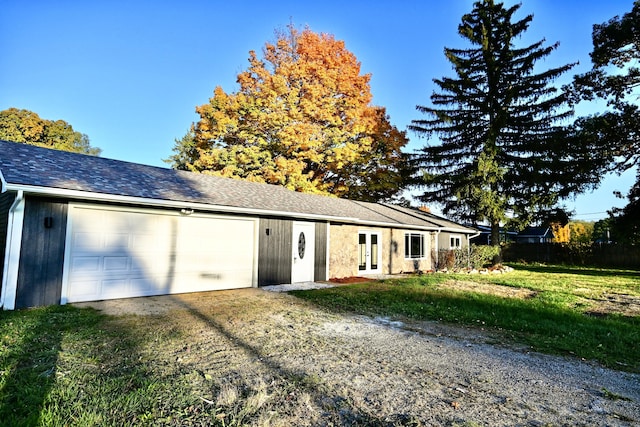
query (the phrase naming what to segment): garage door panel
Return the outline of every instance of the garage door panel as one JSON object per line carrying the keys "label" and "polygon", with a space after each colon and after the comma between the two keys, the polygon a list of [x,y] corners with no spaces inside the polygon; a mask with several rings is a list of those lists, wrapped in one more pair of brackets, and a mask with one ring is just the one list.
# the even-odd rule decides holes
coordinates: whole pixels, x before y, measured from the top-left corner
{"label": "garage door panel", "polygon": [[130,257],[124,256],[119,256],[117,257],[104,257],[104,264],[103,268],[105,272],[115,271],[118,272],[127,271],[131,269],[129,263]]}
{"label": "garage door panel", "polygon": [[85,231],[94,232],[96,224],[101,224],[106,227],[113,227],[113,225],[109,223],[109,218],[105,216],[104,211],[99,210],[95,210],[85,209],[82,214],[82,221],[76,221],[74,224],[74,228],[79,232]]}
{"label": "garage door panel", "polygon": [[[173,293],[206,291],[217,290],[242,288],[249,287],[244,283],[251,283],[251,275],[240,276],[226,272],[202,272],[200,273],[193,273],[181,275],[177,277],[172,288]],[[184,289],[190,289],[187,291]]]}
{"label": "garage door panel", "polygon": [[84,301],[88,301],[93,299],[100,294],[100,290],[101,286],[99,280],[79,280],[74,283],[74,286],[69,288],[68,297],[69,302]]}
{"label": "garage door panel", "polygon": [[67,286],[67,300],[71,302],[188,292],[249,287],[254,283],[255,220],[206,216],[181,216],[154,211],[137,211],[115,210],[75,205],[71,211],[71,229]]}
{"label": "garage door panel", "polygon": [[174,285],[174,289],[178,292],[188,289],[201,290],[225,289],[239,287],[245,287],[252,282],[253,249],[254,239],[253,223],[245,220],[218,219],[214,221],[207,218],[192,218],[187,221],[180,222],[177,244],[175,266],[176,276],[180,278]]}
{"label": "garage door panel", "polygon": [[130,245],[129,241],[130,237],[129,234],[119,233],[104,233],[104,240],[102,245],[104,250],[111,251],[117,251],[125,249],[129,249]]}
{"label": "garage door panel", "polygon": [[74,234],[72,243],[75,249],[79,252],[83,251],[92,252],[100,250],[102,247],[102,239],[100,233],[96,233],[84,232],[79,231]]}
{"label": "garage door panel", "polygon": [[101,287],[100,292],[103,299],[119,298],[119,295],[127,294],[131,294],[129,286],[128,285],[130,280],[123,278],[119,279],[115,279],[105,280],[101,281]]}
{"label": "garage door panel", "polygon": [[78,275],[83,273],[90,274],[94,274],[100,270],[101,258],[96,256],[92,257],[85,257],[79,256],[72,259],[70,268],[72,273]]}
{"label": "garage door panel", "polygon": [[131,250],[138,251],[150,251],[159,250],[159,246],[166,246],[161,239],[159,239],[151,234],[133,234],[131,237]]}

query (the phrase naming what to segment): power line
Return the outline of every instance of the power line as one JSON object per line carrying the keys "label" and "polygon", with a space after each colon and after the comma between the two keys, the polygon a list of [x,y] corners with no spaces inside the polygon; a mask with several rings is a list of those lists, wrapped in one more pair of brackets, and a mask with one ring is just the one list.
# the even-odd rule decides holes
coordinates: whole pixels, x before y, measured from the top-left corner
{"label": "power line", "polygon": [[585,216],[596,215],[605,214],[609,213],[606,211],[602,211],[604,212],[595,212],[589,213],[575,214],[572,216]]}

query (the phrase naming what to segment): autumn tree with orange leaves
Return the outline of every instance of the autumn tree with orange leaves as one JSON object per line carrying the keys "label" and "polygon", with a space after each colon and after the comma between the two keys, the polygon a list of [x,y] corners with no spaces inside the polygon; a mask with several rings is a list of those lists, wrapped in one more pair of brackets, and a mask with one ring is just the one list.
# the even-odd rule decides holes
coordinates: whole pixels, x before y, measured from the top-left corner
{"label": "autumn tree with orange leaves", "polygon": [[259,58],[253,50],[249,55],[249,68],[238,75],[239,92],[228,94],[220,87],[216,88],[210,102],[195,108],[200,117],[185,137],[176,141],[175,153],[169,160],[175,168],[279,185],[298,191],[328,194],[360,200],[385,200],[395,195],[403,188],[403,180],[409,173],[402,150],[408,141],[404,133],[391,124],[384,108],[371,105],[370,74],[360,74],[360,64],[354,55],[345,48],[345,44],[328,34],[317,34],[308,29],[300,31],[289,25],[287,32],[276,33],[276,43],[267,43],[263,49],[263,58]]}

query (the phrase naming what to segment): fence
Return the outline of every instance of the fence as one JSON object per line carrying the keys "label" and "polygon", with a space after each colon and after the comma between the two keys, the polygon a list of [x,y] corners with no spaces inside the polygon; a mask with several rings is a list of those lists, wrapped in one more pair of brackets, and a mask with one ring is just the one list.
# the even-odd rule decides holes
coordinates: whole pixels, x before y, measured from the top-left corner
{"label": "fence", "polygon": [[503,247],[502,257],[505,262],[536,262],[556,264],[579,265],[640,269],[640,246],[615,244],[575,244],[553,243],[513,243]]}

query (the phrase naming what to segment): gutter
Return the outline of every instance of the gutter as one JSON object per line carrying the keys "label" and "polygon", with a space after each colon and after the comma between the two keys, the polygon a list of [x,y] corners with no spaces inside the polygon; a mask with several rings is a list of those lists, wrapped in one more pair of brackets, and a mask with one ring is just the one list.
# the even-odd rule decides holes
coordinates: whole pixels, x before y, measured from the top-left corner
{"label": "gutter", "polygon": [[317,214],[286,212],[274,210],[260,209],[198,203],[168,200],[152,199],[140,197],[115,195],[104,193],[96,193],[85,191],[33,186],[20,184],[11,184],[7,186],[9,190],[22,191],[32,194],[40,194],[57,197],[77,199],[83,201],[114,202],[124,204],[131,204],[143,206],[182,209],[191,209],[195,211],[206,212],[214,211],[224,213],[251,214],[269,216],[282,216],[286,217],[321,220],[344,221],[353,222],[358,221],[357,218]]}
{"label": "gutter", "polygon": [[18,184],[11,184],[6,187],[14,191],[65,198],[71,198],[88,202],[114,202],[122,204],[130,204],[149,207],[155,207],[175,209],[190,209],[194,211],[207,212],[227,213],[262,216],[277,216],[298,219],[319,220],[337,223],[346,223],[367,226],[377,226],[428,231],[437,229],[450,230],[436,225],[430,227],[390,222],[362,220],[354,217],[339,216],[260,209],[207,204],[192,202],[185,202],[169,200],[152,199],[139,197],[115,195],[104,193],[94,193],[85,191],[33,186]]}
{"label": "gutter", "polygon": [[433,269],[436,270],[437,270],[437,266],[439,265],[439,235],[441,232],[441,230],[439,228],[435,233],[435,246],[434,250],[435,256],[435,264],[436,268]]}
{"label": "gutter", "polygon": [[[385,203],[381,204],[385,206],[403,214],[411,216],[420,220],[432,223],[436,227],[441,231],[467,234],[471,231],[477,231],[476,229],[467,227],[459,228],[447,226],[440,225],[433,220],[429,220],[428,216],[420,213],[412,212],[406,212],[397,208],[393,205]],[[444,218],[442,218],[443,221],[452,222]],[[428,215],[436,216],[432,214]]]}
{"label": "gutter", "polygon": [[2,288],[0,296],[0,308],[7,310],[14,310],[15,304],[19,263],[22,238],[21,239],[24,219],[24,192],[18,189],[16,197],[9,210],[7,233],[7,240],[2,280]]}
{"label": "gutter", "polygon": [[363,220],[355,219],[351,219],[348,223],[353,224],[368,226],[373,226],[392,227],[398,229],[416,230],[427,231],[440,231],[439,227],[433,226],[422,226],[409,224],[397,223],[391,223],[372,221]]}
{"label": "gutter", "polygon": [[478,231],[474,234],[470,235],[468,235],[468,245],[470,245],[470,240],[477,237],[481,235],[481,233],[482,232]]}
{"label": "gutter", "polygon": [[470,240],[474,238],[479,236],[481,234],[478,230],[475,234],[471,235],[467,235],[467,240],[468,260],[468,264],[467,268],[471,268],[470,260],[471,252],[471,245]]}

